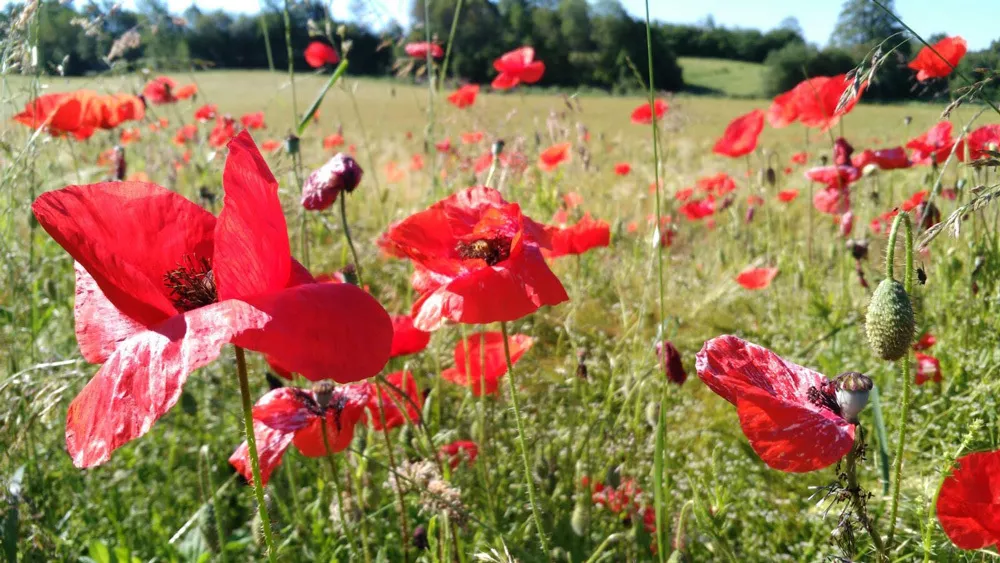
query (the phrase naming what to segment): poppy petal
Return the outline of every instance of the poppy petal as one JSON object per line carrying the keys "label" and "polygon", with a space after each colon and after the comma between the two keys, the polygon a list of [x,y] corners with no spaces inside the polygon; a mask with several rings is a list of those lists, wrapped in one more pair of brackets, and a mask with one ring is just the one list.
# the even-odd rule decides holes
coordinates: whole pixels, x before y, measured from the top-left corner
{"label": "poppy petal", "polygon": [[[391,429],[419,420],[420,414],[416,407],[423,404],[423,399],[415,378],[411,372],[401,371],[387,375],[386,379],[394,388],[378,384],[370,399],[368,408],[370,412],[372,429],[381,430],[385,427]],[[400,394],[400,389],[405,395]]]}
{"label": "poppy petal", "polygon": [[498,90],[504,90],[513,88],[521,82],[517,75],[501,72],[491,83],[491,88]]}
{"label": "poppy petal", "polygon": [[418,329],[414,327],[412,318],[408,315],[393,315],[391,318],[393,326],[393,335],[392,346],[390,356],[395,357],[413,354],[420,352],[428,346],[430,339],[430,333]]}
{"label": "poppy petal", "polygon": [[148,327],[153,326],[178,313],[162,280],[165,273],[177,268],[186,257],[211,257],[216,219],[210,213],[176,193],[154,184],[135,182],[111,182],[80,186],[72,186],[42,194],[32,205],[35,216],[48,234],[88,271],[107,298],[122,313]]}
{"label": "poppy petal", "polygon": [[[354,428],[359,419],[361,411],[348,415],[345,410],[338,418],[335,412],[328,411],[325,418],[327,429],[327,438],[333,453],[345,450],[352,441]],[[295,433],[293,443],[300,452],[307,457],[322,457],[328,454],[324,444],[321,424],[323,419],[315,416],[307,426]]]}
{"label": "poppy petal", "polygon": [[95,280],[79,263],[75,263],[76,289],[74,312],[76,337],[82,355],[87,362],[98,364],[102,363],[113,353],[120,343],[137,333],[146,330],[144,326],[120,312],[107,298],[98,286]]}
{"label": "poppy petal", "polygon": [[[271,428],[259,422],[254,422],[254,433],[261,476],[262,486],[266,486],[272,473],[281,463],[284,453],[292,442],[294,435]],[[248,444],[245,440],[230,457],[229,462],[244,478],[249,483],[253,483],[253,477]]]}
{"label": "poppy petal", "polygon": [[535,61],[528,65],[519,73],[518,77],[523,83],[532,84],[538,82],[544,74],[545,66],[542,61]]}
{"label": "poppy petal", "polygon": [[245,301],[267,316],[268,322],[258,330],[242,333],[235,343],[248,349],[266,354],[286,370],[300,374],[313,381],[329,379],[344,383],[362,380],[378,373],[388,361],[392,343],[393,331],[389,315],[373,297],[358,287],[348,284],[317,283],[297,286],[280,291],[249,298]]}
{"label": "poppy petal", "polygon": [[271,428],[290,433],[294,432],[308,425],[317,416],[310,408],[315,401],[307,390],[291,387],[282,387],[269,392],[259,399],[253,408],[253,419]]}
{"label": "poppy petal", "polygon": [[997,496],[1000,486],[1000,451],[970,453],[957,460],[956,468],[943,482],[938,496],[936,510],[938,519],[945,533],[958,548],[969,550],[1000,544],[1000,501]]}
{"label": "poppy petal", "polygon": [[239,332],[253,328],[261,328],[268,323],[268,316],[239,301],[229,301],[205,306],[173,317],[149,330],[138,333],[120,344],[93,378],[72,402],[67,413],[66,434],[67,447],[75,465],[81,468],[95,466],[107,461],[114,450],[148,432],[153,423],[170,409],[180,397],[183,386],[189,374],[217,358],[223,345],[231,341]]}
{"label": "poppy petal", "polygon": [[218,294],[220,300],[250,296],[277,290],[286,286],[291,268],[291,258],[286,223],[277,192],[278,184],[249,133],[244,130],[231,140],[223,176],[225,199],[215,230],[216,247],[213,268]]}

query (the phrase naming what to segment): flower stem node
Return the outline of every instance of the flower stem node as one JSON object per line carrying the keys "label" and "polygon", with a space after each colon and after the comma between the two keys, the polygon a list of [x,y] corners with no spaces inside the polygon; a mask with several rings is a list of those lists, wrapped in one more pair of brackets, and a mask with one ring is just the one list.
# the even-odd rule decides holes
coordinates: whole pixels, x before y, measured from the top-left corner
{"label": "flower stem node", "polygon": [[859,423],[858,416],[868,403],[870,391],[874,388],[872,379],[858,372],[847,372],[840,375],[835,379],[836,391],[836,398],[842,417],[849,422],[855,424]]}
{"label": "flower stem node", "polygon": [[888,278],[880,282],[873,295],[868,308],[866,319],[866,332],[871,349],[881,359],[894,361],[904,356],[912,343],[915,331],[915,317],[909,297],[902,284],[894,279]]}

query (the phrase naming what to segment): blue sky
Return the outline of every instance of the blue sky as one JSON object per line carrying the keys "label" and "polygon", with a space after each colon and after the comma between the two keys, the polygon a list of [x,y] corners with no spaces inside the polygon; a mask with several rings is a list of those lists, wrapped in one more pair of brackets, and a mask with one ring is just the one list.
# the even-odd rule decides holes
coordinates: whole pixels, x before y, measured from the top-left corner
{"label": "blue sky", "polygon": [[[718,25],[770,29],[789,16],[797,18],[808,41],[822,45],[826,44],[842,5],[841,0],[649,0],[652,18],[656,20],[680,23],[696,23],[711,14]],[[1000,29],[996,25],[997,0],[896,0],[896,9],[899,15],[921,35],[940,33],[964,36],[972,50],[986,48],[993,39],[1000,38]],[[394,17],[405,23],[408,18],[411,0],[361,0],[368,8],[368,13],[360,17],[366,21],[378,23]],[[220,8],[240,12],[257,11],[253,0],[197,0],[197,5],[204,10]],[[357,0],[333,0],[334,11],[339,19],[350,16],[350,7]],[[644,16],[644,0],[621,0],[626,9],[638,17]],[[167,0],[172,9],[179,12],[191,5],[192,0]],[[134,0],[125,0],[125,6],[134,6]]]}

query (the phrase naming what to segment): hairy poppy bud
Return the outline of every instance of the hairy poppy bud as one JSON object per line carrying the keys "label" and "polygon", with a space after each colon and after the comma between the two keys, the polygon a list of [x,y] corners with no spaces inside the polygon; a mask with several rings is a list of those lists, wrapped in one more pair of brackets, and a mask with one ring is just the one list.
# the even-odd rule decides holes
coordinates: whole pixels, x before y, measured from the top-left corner
{"label": "hairy poppy bud", "polygon": [[686,381],[687,375],[684,369],[680,354],[674,345],[668,341],[657,343],[657,354],[660,359],[661,365],[668,380],[675,384],[680,385]]}
{"label": "hairy poppy bud", "polygon": [[772,187],[776,186],[776,175],[775,171],[772,167],[768,167],[764,173],[764,180],[766,184]]}
{"label": "hairy poppy bud", "polygon": [[578,536],[582,537],[586,536],[589,528],[590,518],[590,506],[591,502],[587,495],[583,494],[578,494],[571,517],[571,526],[574,533]]}
{"label": "hairy poppy bud", "polygon": [[867,404],[870,392],[873,387],[873,381],[868,377],[858,372],[847,372],[838,376],[835,381],[836,387],[836,399],[844,419],[849,422],[855,424],[859,422],[858,415]]}
{"label": "hairy poppy bud", "polygon": [[892,278],[881,281],[870,300],[866,318],[866,331],[870,347],[877,356],[885,360],[893,361],[903,357],[907,352],[914,336],[915,328],[914,312],[909,298],[902,284]]}
{"label": "hairy poppy bud", "polygon": [[305,209],[319,211],[327,208],[335,202],[338,195],[341,191],[350,193],[356,188],[362,179],[363,171],[359,164],[350,156],[343,153],[339,153],[334,156],[324,165],[311,173],[304,183],[301,204]]}

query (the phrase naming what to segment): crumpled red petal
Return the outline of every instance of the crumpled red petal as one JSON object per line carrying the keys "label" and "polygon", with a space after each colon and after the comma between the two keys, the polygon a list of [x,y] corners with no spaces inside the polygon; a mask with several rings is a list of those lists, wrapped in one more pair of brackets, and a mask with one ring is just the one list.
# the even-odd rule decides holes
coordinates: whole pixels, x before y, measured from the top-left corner
{"label": "crumpled red petal", "polygon": [[112,354],[119,344],[135,334],[146,329],[142,324],[121,313],[106,297],[93,278],[79,263],[75,263],[76,289],[74,312],[76,337],[82,355],[87,362],[98,364],[102,363]]}
{"label": "crumpled red petal", "polygon": [[[368,405],[371,427],[376,430],[382,430],[384,416],[384,427],[391,429],[419,420],[420,416],[418,409],[423,403],[423,399],[415,378],[411,372],[400,371],[387,375],[385,379],[397,389],[377,383]],[[401,390],[405,393],[405,397],[399,393],[396,389]]]}
{"label": "crumpled red petal", "polygon": [[[259,422],[254,422],[254,432],[261,476],[262,486],[266,486],[272,473],[281,463],[283,456],[293,439],[293,434],[271,428]],[[229,462],[248,483],[253,483],[253,478],[248,444],[245,440],[230,457]]]}
{"label": "crumpled red petal", "polygon": [[305,427],[318,416],[311,407],[316,404],[312,393],[306,390],[293,387],[283,387],[269,392],[259,399],[253,408],[253,419],[271,428],[285,432],[292,433]]}

